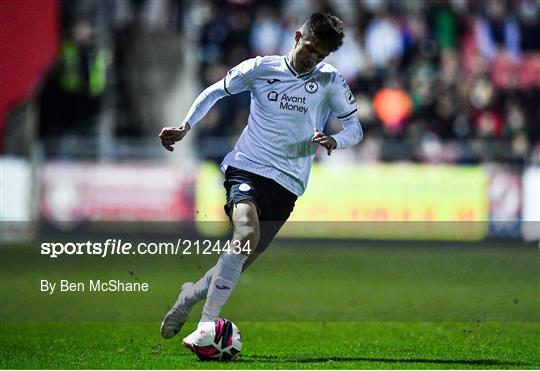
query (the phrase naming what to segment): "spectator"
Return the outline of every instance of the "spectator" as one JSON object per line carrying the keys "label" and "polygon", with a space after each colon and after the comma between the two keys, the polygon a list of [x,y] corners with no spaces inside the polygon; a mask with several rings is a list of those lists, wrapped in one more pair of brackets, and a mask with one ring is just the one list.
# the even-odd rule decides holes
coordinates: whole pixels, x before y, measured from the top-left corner
{"label": "spectator", "polygon": [[[346,32],[343,47],[327,59],[342,72],[357,100],[358,112],[366,134],[365,149],[346,159],[362,156],[361,161],[391,161],[399,159],[440,163],[471,163],[496,159],[522,164],[540,145],[540,22],[540,3],[536,0],[487,0],[483,2],[459,0],[398,1],[380,0],[265,1],[241,0],[206,1],[195,2],[138,0],[120,3],[128,15],[143,12],[144,16],[134,26],[144,30],[125,29],[115,30],[117,72],[115,76],[117,118],[117,135],[146,136],[147,122],[153,121],[149,106],[161,107],[147,99],[148,94],[134,83],[148,79],[141,87],[151,81],[153,88],[165,92],[177,80],[145,72],[144,54],[149,50],[140,41],[145,28],[156,30],[184,25],[189,39],[198,43],[196,58],[197,74],[202,88],[224,76],[230,67],[253,55],[284,54],[291,49],[294,39],[289,36],[301,20],[316,10],[327,9],[344,16]],[[64,133],[91,134],[96,132],[96,121],[102,106],[102,97],[108,82],[105,66],[107,51],[96,43],[95,32],[83,18],[64,41],[58,63],[45,82],[40,97],[41,136],[56,136]],[[209,122],[199,131],[197,147],[207,158],[218,159],[228,150],[232,139],[244,125],[250,97],[247,93],[220,101],[208,116]],[[178,67],[179,58],[168,58],[175,63],[160,63],[160,71]],[[127,100],[126,90],[138,96],[139,100]],[[124,74],[138,77],[130,85]],[[76,8],[85,1],[66,2]],[[178,14],[190,14],[181,21]],[[395,76],[402,78],[396,86]],[[157,60],[158,52],[151,54]]]}
{"label": "spectator", "polygon": [[496,0],[489,0],[486,5],[486,16],[479,16],[475,22],[475,36],[478,47],[482,56],[492,63],[497,58],[507,58],[514,62],[518,61],[521,55],[520,42],[520,32],[518,24],[512,15],[509,10],[504,1]]}
{"label": "spectator", "polygon": [[92,24],[84,19],[76,19],[69,31],[68,37],[62,43],[57,62],[44,81],[42,88],[38,95],[39,111],[39,132],[41,138],[54,137],[68,134],[77,135],[96,135],[98,128],[98,117],[101,110],[104,95],[107,84],[107,68],[109,57],[107,50],[100,48],[95,37],[95,30]]}
{"label": "spectator", "polygon": [[404,49],[403,38],[396,21],[390,15],[384,8],[375,18],[368,23],[365,35],[365,50],[371,61],[379,69],[385,68],[390,61],[398,59],[403,55]]}
{"label": "spectator", "polygon": [[251,52],[255,55],[274,55],[279,53],[282,33],[284,31],[275,13],[275,10],[267,6],[257,9],[255,20],[251,28],[250,41]]}

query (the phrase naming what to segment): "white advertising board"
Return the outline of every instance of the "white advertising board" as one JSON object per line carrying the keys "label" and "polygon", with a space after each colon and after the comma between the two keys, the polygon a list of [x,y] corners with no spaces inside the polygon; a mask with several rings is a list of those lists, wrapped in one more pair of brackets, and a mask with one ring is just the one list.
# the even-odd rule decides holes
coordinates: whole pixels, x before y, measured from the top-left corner
{"label": "white advertising board", "polygon": [[26,222],[31,221],[32,189],[32,174],[30,162],[22,159],[11,157],[0,157],[0,220],[3,222]]}
{"label": "white advertising board", "polygon": [[522,234],[524,239],[529,241],[540,240],[540,167],[529,167],[524,171],[523,178],[523,189],[522,226]]}

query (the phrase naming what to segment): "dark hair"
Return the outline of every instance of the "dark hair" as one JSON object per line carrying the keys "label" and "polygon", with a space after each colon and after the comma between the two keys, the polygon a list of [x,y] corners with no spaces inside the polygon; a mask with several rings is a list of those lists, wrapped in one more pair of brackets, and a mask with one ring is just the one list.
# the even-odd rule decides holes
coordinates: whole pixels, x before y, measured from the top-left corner
{"label": "dark hair", "polygon": [[302,27],[302,28],[307,30],[309,36],[313,35],[327,46],[330,51],[336,51],[342,44],[344,35],[343,30],[343,22],[336,16],[329,13],[316,12],[312,14]]}

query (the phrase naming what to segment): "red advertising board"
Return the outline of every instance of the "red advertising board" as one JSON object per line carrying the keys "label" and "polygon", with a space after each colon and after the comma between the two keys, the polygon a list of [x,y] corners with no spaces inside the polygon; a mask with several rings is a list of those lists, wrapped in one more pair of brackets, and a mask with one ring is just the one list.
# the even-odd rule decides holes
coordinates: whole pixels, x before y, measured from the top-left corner
{"label": "red advertising board", "polygon": [[46,163],[40,177],[41,182],[39,206],[42,217],[57,221],[125,221],[132,220],[167,221],[193,220],[194,211],[193,190],[193,172],[188,169],[170,165],[140,164],[56,163]]}

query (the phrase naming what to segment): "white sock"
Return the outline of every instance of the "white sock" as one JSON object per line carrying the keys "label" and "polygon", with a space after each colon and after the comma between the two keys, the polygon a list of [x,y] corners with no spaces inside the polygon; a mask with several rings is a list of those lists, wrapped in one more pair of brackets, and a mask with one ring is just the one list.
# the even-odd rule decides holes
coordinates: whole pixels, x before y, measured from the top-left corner
{"label": "white sock", "polygon": [[209,287],[205,304],[203,308],[202,315],[200,323],[207,322],[219,316],[223,306],[227,301],[235,287],[240,277],[243,265],[249,256],[241,254],[237,254],[230,252],[226,252],[221,255],[213,270],[212,279]]}

